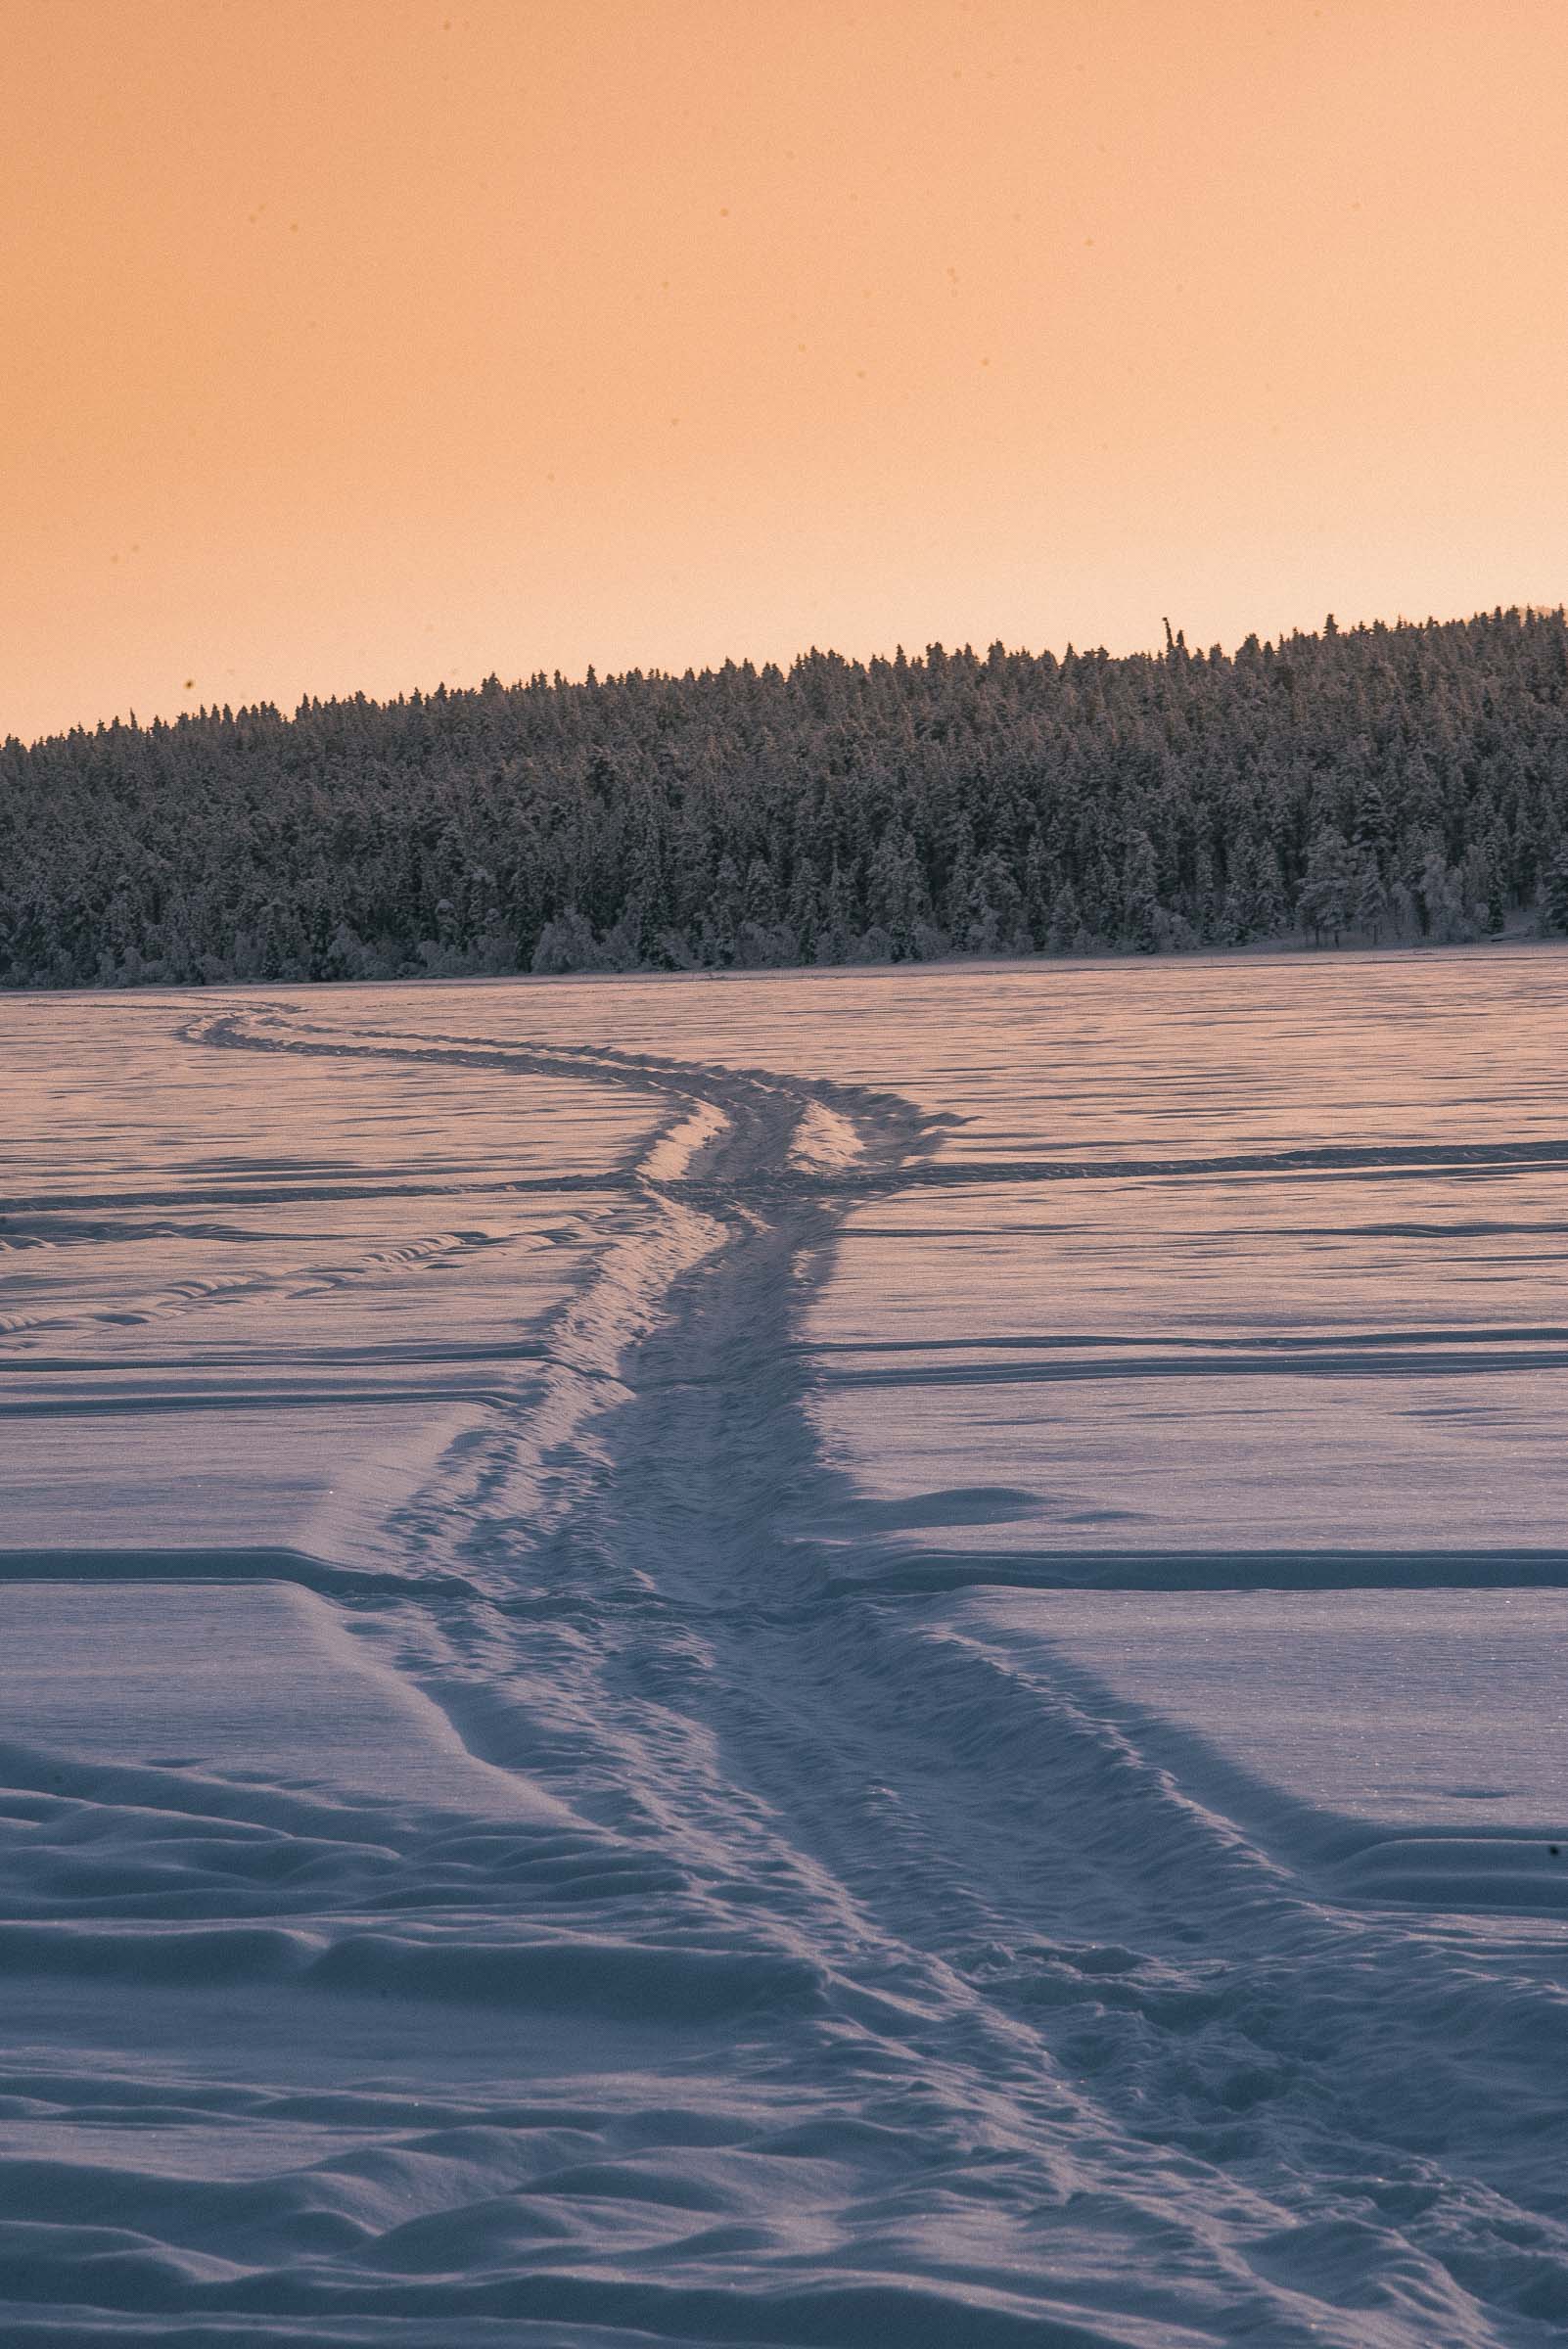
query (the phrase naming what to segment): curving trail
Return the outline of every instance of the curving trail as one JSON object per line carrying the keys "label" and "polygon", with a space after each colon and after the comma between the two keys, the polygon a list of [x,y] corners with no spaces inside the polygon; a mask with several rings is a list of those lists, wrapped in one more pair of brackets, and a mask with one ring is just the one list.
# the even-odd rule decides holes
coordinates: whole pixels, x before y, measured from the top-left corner
{"label": "curving trail", "polygon": [[[151,1865],[109,1916],[85,1877],[39,1886],[92,1930],[0,1918],[0,1969],[36,1965],[39,1935],[153,2012],[172,1985],[202,2052],[105,2085],[121,2145],[173,2105],[255,2151],[246,2174],[198,2184],[120,2159],[107,2224],[65,2160],[11,2177],[34,2220],[0,2239],[11,2340],[581,2345],[696,2343],[1168,2349],[1218,2341],[1400,2349],[1559,2340],[1568,2315],[1568,2211],[1530,2148],[1555,2122],[1568,2006],[1528,1936],[1502,1954],[1342,1902],[1167,1766],[1084,1674],[1027,1661],[848,1532],[853,1487],[817,1437],[803,1322],[850,1208],[869,1191],[942,1179],[920,1113],[889,1094],[602,1050],[374,1036],[263,1008],[190,1022],[193,1048],[564,1078],[657,1099],[661,1128],[621,1174],[605,1244],[518,1379],[384,1521],[372,1569],[333,1580],[361,1651],[415,1684],[452,1732],[451,1793],[397,1809],[299,1788],[247,1813],[238,1793],[180,1793],[161,1767],[102,1766],[80,1797],[138,1817],[182,1802],[204,1821],[175,1904]],[[214,1981],[264,2018],[239,2065],[215,2060]]]}

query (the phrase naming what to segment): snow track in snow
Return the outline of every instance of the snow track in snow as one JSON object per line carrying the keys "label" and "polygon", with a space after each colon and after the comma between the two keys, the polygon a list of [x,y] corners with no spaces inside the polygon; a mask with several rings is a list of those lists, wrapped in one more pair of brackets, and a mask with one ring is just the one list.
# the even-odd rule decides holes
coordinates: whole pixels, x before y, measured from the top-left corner
{"label": "snow track in snow", "polygon": [[1228,2340],[1383,2349],[1553,2341],[1568,2319],[1568,2219],[1550,2157],[1568,2027],[1551,1920],[1488,1929],[1327,1897],[1280,1816],[1266,1840],[1224,1810],[1222,1775],[1182,1775],[1082,1672],[964,1615],[963,1583],[1028,1578],[965,1558],[920,1581],[906,1549],[853,1534],[867,1503],[820,1432],[824,1366],[804,1334],[850,1213],[869,1196],[947,1179],[920,1112],[877,1090],[597,1048],[373,1033],[281,1009],[226,1010],[184,1029],[200,1048],[607,1086],[660,1104],[659,1126],[614,1171],[594,1255],[517,1370],[323,1585],[371,1658],[418,1682],[480,1772],[511,1773],[537,1811],[514,1822],[415,1797],[389,1755],[383,1799],[197,1753],[132,1762],[13,1746],[0,1806],[34,1864],[0,1929],[16,2049],[0,2081],[0,2282],[12,2340],[437,2344],[730,2343],[1163,2349]]}

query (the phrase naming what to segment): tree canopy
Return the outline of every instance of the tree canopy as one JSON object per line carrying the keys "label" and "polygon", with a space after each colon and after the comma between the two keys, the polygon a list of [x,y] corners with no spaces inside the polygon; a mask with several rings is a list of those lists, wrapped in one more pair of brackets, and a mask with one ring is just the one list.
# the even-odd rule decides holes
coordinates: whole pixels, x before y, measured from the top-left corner
{"label": "tree canopy", "polygon": [[0,745],[0,984],[55,987],[644,968],[747,967],[1007,952],[1170,951],[1304,936],[1325,943],[1495,936],[1525,908],[1568,930],[1568,624],[1563,612],[1499,610],[1457,622],[1377,624],[1193,653],[1177,632],[1159,656],[948,650],[857,663],[814,650],[790,666],[484,684],[473,690],[218,710]]}

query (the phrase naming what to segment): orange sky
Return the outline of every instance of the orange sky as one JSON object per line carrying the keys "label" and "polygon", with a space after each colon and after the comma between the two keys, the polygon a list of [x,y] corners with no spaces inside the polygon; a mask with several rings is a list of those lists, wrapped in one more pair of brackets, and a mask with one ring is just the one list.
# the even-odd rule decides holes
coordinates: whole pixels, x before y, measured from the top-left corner
{"label": "orange sky", "polygon": [[1568,8],[1549,0],[0,0],[7,108],[0,161],[4,504],[0,540],[0,734],[246,700],[624,668],[954,643],[1153,645],[1167,611],[1195,643],[1320,622],[1561,600],[1568,591]]}

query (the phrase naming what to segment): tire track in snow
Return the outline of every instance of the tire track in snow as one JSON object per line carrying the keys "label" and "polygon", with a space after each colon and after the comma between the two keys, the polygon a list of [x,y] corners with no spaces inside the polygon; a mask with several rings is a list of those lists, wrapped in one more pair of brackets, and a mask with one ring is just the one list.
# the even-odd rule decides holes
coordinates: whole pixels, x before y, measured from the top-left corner
{"label": "tire track in snow", "polygon": [[788,1188],[813,1191],[853,1167],[875,1170],[901,1164],[926,1141],[926,1121],[897,1098],[829,1085],[807,1087],[763,1072],[712,1070],[602,1048],[506,1044],[489,1038],[390,1039],[352,1036],[266,1008],[189,1023],[183,1039],[216,1048],[456,1067],[615,1085],[666,1100],[669,1111],[653,1139],[612,1175],[628,1186],[628,1207],[611,1214],[608,1242],[576,1294],[547,1327],[542,1395],[531,1363],[526,1422],[496,1431],[482,1478],[465,1458],[456,1485],[431,1493],[396,1521],[402,1538],[450,1539],[451,1513],[465,1510],[465,1483],[493,1511],[500,1496],[540,1534],[571,1510],[577,1480],[605,1472],[593,1423],[629,1394],[620,1375],[626,1353],[657,1326],[668,1295],[681,1276],[726,1243],[726,1209],[753,1191],[761,1199]]}
{"label": "tire track in snow", "polygon": [[[1516,2031],[1508,1994],[1377,1919],[1325,1910],[1224,1819],[1205,1812],[1066,1688],[1031,1688],[923,1621],[919,1605],[829,1586],[832,1555],[778,1529],[807,1496],[828,1515],[837,1486],[801,1407],[814,1372],[796,1341],[802,1304],[826,1271],[841,1215],[869,1189],[974,1175],[918,1163],[929,1130],[906,1105],[775,1078],[565,1047],[348,1038],[272,1014],[199,1024],[191,1039],[232,1048],[435,1061],[636,1086],[669,1099],[669,1122],[635,1165],[596,1268],[549,1333],[544,1401],[501,1425],[390,1529],[410,1567],[438,1555],[475,1596],[402,1635],[476,1750],[512,1751],[607,1829],[673,1864],[687,1933],[804,1958],[825,1986],[826,2012],[742,2035],[750,2066],[817,2074],[844,2114],[924,2132],[933,2156],[897,2219],[931,2273],[934,2212],[954,2240],[983,2213],[1001,2280],[1028,2289],[1039,2337],[1416,2343],[1543,2339],[1529,2308],[1564,2270],[1560,2224],[1478,2181],[1474,2134],[1453,2162],[1391,2135],[1377,2108],[1414,2058],[1427,2060],[1434,2115],[1498,2072]],[[875,2200],[848,2229],[843,2264],[885,2262],[889,2211]],[[1405,2012],[1368,2065],[1365,2016],[1392,1999]],[[1445,2017],[1464,1993],[1471,2045],[1446,2048]],[[1504,2255],[1524,2229],[1546,2263],[1527,2274]],[[1202,1171],[1116,1165],[1105,1175]],[[973,2307],[973,2267],[950,2283]],[[861,2339],[848,2323],[810,2338]]]}

